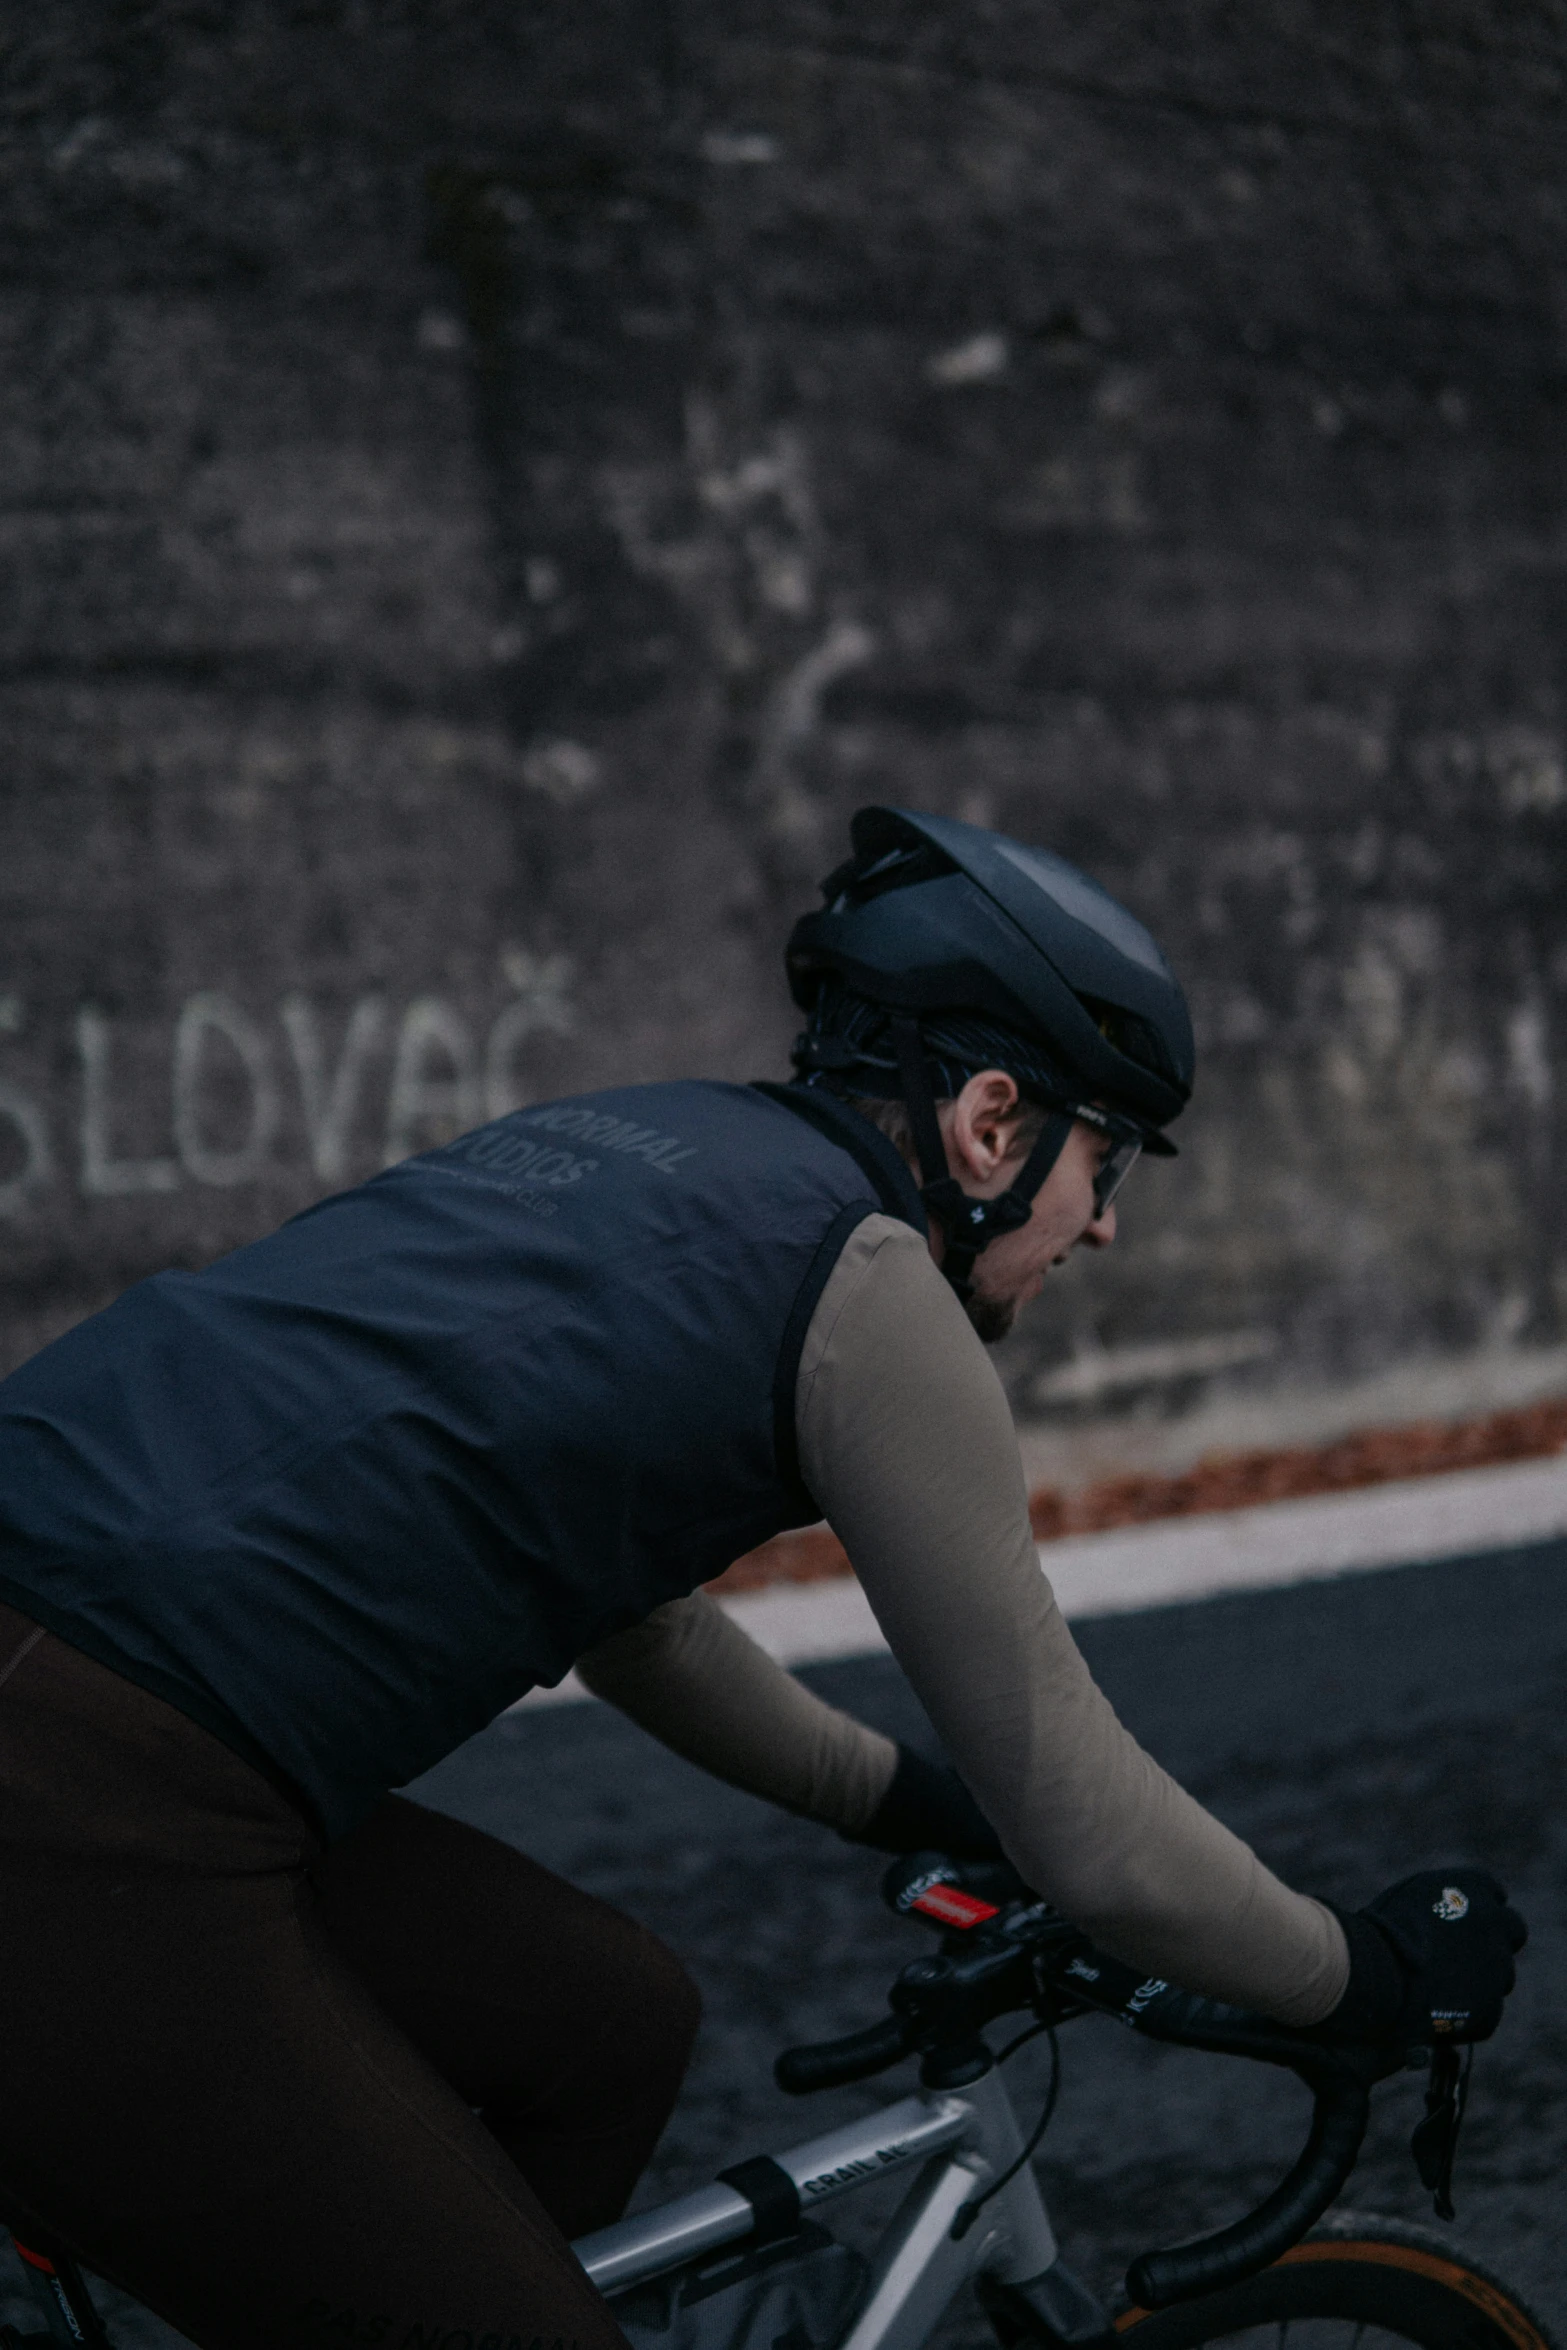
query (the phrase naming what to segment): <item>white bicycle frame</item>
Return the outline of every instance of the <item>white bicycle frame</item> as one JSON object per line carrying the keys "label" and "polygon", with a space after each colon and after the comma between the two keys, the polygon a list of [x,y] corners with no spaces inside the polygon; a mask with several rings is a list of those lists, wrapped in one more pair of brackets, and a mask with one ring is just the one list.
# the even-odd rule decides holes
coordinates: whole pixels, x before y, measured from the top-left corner
{"label": "white bicycle frame", "polygon": [[[1038,2280],[1059,2258],[1056,2243],[1031,2165],[1025,2161],[989,2200],[965,2234],[953,2236],[960,2210],[1018,2161],[1023,2149],[1018,2124],[997,2068],[958,2092],[925,2091],[772,2158],[794,2185],[803,2214],[898,2167],[921,2165],[874,2258],[866,2300],[838,2350],[917,2350],[961,2285],[983,2275],[1011,2285]],[[737,2189],[720,2182],[579,2239],[572,2248],[594,2285],[607,2294],[653,2277],[751,2233],[758,2213]]]}

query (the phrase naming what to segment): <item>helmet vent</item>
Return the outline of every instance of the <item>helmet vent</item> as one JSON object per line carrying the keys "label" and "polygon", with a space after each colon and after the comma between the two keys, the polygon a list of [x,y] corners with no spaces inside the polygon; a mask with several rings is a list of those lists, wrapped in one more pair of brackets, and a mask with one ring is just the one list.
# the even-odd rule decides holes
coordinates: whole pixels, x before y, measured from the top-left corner
{"label": "helmet vent", "polygon": [[1090,1013],[1107,1041],[1119,1052],[1172,1084],[1180,1084],[1181,1078],[1160,1038],[1151,1025],[1134,1014],[1094,998],[1084,996],[1079,999]]}
{"label": "helmet vent", "polygon": [[948,876],[959,870],[954,861],[932,843],[922,841],[870,854],[859,854],[837,867],[821,885],[828,912],[851,911],[893,891]]}

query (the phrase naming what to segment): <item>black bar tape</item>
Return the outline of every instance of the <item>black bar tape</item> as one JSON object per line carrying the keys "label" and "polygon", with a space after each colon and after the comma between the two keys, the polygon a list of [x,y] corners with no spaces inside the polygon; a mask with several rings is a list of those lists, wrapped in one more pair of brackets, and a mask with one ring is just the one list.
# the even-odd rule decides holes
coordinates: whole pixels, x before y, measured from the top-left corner
{"label": "black bar tape", "polygon": [[1307,2146],[1286,2179],[1251,2214],[1211,2236],[1172,2250],[1144,2254],[1127,2270],[1127,2291],[1133,2302],[1149,2310],[1162,2310],[1181,2300],[1227,2289],[1271,2265],[1319,2219],[1342,2189],[1356,2161],[1369,2119],[1369,2092],[1361,2081],[1347,2078],[1316,2084],[1314,2113]]}
{"label": "black bar tape", "polygon": [[719,2180],[735,2189],[751,2206],[756,2218],[752,2239],[759,2247],[797,2235],[802,2221],[799,2193],[794,2181],[772,2157],[758,2156],[736,2164],[718,2174]]}

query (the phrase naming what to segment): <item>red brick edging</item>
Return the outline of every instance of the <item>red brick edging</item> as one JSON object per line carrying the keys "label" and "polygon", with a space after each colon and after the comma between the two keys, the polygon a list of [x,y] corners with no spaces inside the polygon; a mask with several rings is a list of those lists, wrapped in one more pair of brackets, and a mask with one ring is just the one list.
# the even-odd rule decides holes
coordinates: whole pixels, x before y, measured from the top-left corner
{"label": "red brick edging", "polygon": [[[1038,1487],[1029,1500],[1035,1536],[1044,1541],[1163,1519],[1238,1508],[1550,1455],[1567,1447],[1567,1399],[1554,1399],[1459,1422],[1427,1422],[1363,1431],[1324,1446],[1257,1449],[1210,1456],[1179,1475],[1123,1474],[1070,1493],[1054,1487]],[[727,1593],[757,1589],[777,1581],[808,1582],[849,1573],[848,1557],[828,1528],[817,1526],[782,1535],[735,1562],[709,1589]]]}

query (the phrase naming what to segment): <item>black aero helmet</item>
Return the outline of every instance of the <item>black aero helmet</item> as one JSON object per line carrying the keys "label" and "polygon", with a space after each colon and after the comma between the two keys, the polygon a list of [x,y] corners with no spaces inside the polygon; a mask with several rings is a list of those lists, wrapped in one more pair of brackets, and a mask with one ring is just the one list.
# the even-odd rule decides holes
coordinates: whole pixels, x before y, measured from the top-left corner
{"label": "black aero helmet", "polygon": [[[1195,1050],[1185,998],[1158,946],[1140,923],[1080,870],[1051,853],[951,818],[871,806],[852,819],[853,855],[823,882],[823,908],[797,921],[785,952],[791,992],[810,1022],[794,1056],[804,1081],[852,1092],[895,1091],[907,1102],[925,1178],[923,1198],[949,1238],[944,1268],[962,1295],[978,1250],[1024,1220],[1077,1115],[1109,1128],[1113,1139],[1169,1156],[1174,1148],[1161,1131],[1190,1098]],[[934,1110],[933,1069],[949,1091],[952,1076],[984,1065],[1008,1069],[1026,1094],[1053,1111],[1015,1185],[997,1201],[974,1201],[948,1175]]]}

